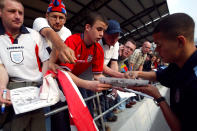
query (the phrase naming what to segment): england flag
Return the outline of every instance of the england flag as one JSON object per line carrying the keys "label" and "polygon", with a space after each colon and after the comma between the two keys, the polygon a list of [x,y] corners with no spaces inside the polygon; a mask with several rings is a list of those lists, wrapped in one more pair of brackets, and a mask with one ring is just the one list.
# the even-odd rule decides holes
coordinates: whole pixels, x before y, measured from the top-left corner
{"label": "england flag", "polygon": [[60,70],[58,70],[57,77],[59,81],[61,86],[62,86],[62,89],[67,101],[69,113],[70,113],[71,124],[75,124],[73,125],[71,125],[71,127],[72,131],[98,131],[98,129],[87,107],[84,100],[83,99],[80,92],[79,91],[77,87],[67,72]]}

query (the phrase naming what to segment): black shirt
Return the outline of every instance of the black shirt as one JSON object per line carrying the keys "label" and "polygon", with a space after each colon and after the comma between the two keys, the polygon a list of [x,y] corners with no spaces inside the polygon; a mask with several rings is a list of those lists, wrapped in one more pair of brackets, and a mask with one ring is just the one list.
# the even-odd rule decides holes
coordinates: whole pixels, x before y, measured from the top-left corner
{"label": "black shirt", "polygon": [[166,69],[159,71],[156,72],[157,76],[157,80],[163,85],[170,88],[170,106],[172,110],[180,120],[182,128],[182,130],[193,131],[197,131],[197,126],[196,122],[197,114],[197,51],[195,51],[192,55],[186,62],[182,68],[180,68],[175,64],[170,64]]}

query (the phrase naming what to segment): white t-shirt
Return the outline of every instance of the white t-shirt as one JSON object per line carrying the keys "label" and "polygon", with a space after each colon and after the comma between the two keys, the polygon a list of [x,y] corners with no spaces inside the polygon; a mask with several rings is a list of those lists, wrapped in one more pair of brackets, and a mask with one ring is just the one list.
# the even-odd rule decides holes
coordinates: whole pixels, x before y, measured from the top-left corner
{"label": "white t-shirt", "polygon": [[[40,18],[36,18],[33,23],[33,29],[34,29],[39,32],[44,28],[51,28],[46,18],[44,18],[38,17]],[[63,41],[63,42],[71,35],[71,31],[67,28],[64,26],[63,26],[60,31],[57,32],[57,33]],[[47,42],[48,43],[51,48],[52,46],[52,44],[48,39]]]}
{"label": "white t-shirt", "polygon": [[99,42],[102,47],[103,47],[104,55],[104,65],[107,65],[110,61],[111,60],[118,60],[118,54],[119,46],[119,42],[116,42],[114,46],[110,46],[106,44],[103,44],[102,38]]}
{"label": "white t-shirt", "polygon": [[43,76],[41,70],[41,62],[43,62],[49,59],[49,54],[46,48],[48,46],[44,41],[43,37],[36,31],[29,28],[24,27],[25,33],[20,34],[15,40],[16,41],[12,43],[10,37],[6,34],[1,34],[0,37],[1,44],[0,53],[0,64],[4,65],[8,73],[10,80],[17,81],[24,81],[29,82],[27,81],[32,81],[36,82],[41,80],[42,76]]}

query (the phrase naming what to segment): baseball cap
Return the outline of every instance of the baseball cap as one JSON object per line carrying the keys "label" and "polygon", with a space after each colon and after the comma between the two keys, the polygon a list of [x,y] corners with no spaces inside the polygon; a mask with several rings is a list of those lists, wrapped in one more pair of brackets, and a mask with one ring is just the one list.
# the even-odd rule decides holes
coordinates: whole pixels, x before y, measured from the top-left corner
{"label": "baseball cap", "polygon": [[66,15],[67,14],[64,3],[60,0],[52,0],[49,5],[48,10],[47,8],[47,13],[50,12],[58,12],[62,13]]}
{"label": "baseball cap", "polygon": [[115,20],[108,20],[108,27],[106,31],[104,31],[108,34],[122,33],[120,26],[120,24]]}

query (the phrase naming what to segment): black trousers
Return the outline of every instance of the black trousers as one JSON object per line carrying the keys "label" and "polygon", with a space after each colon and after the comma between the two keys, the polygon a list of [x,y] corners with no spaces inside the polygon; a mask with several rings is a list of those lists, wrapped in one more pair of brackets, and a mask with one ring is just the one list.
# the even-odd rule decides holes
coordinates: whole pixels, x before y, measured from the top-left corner
{"label": "black trousers", "polygon": [[[71,131],[70,127],[69,114],[68,110],[69,109],[65,110],[51,116],[51,131]],[[67,103],[65,102],[58,102],[58,103],[50,107],[51,110],[53,110],[61,107],[67,105]]]}

